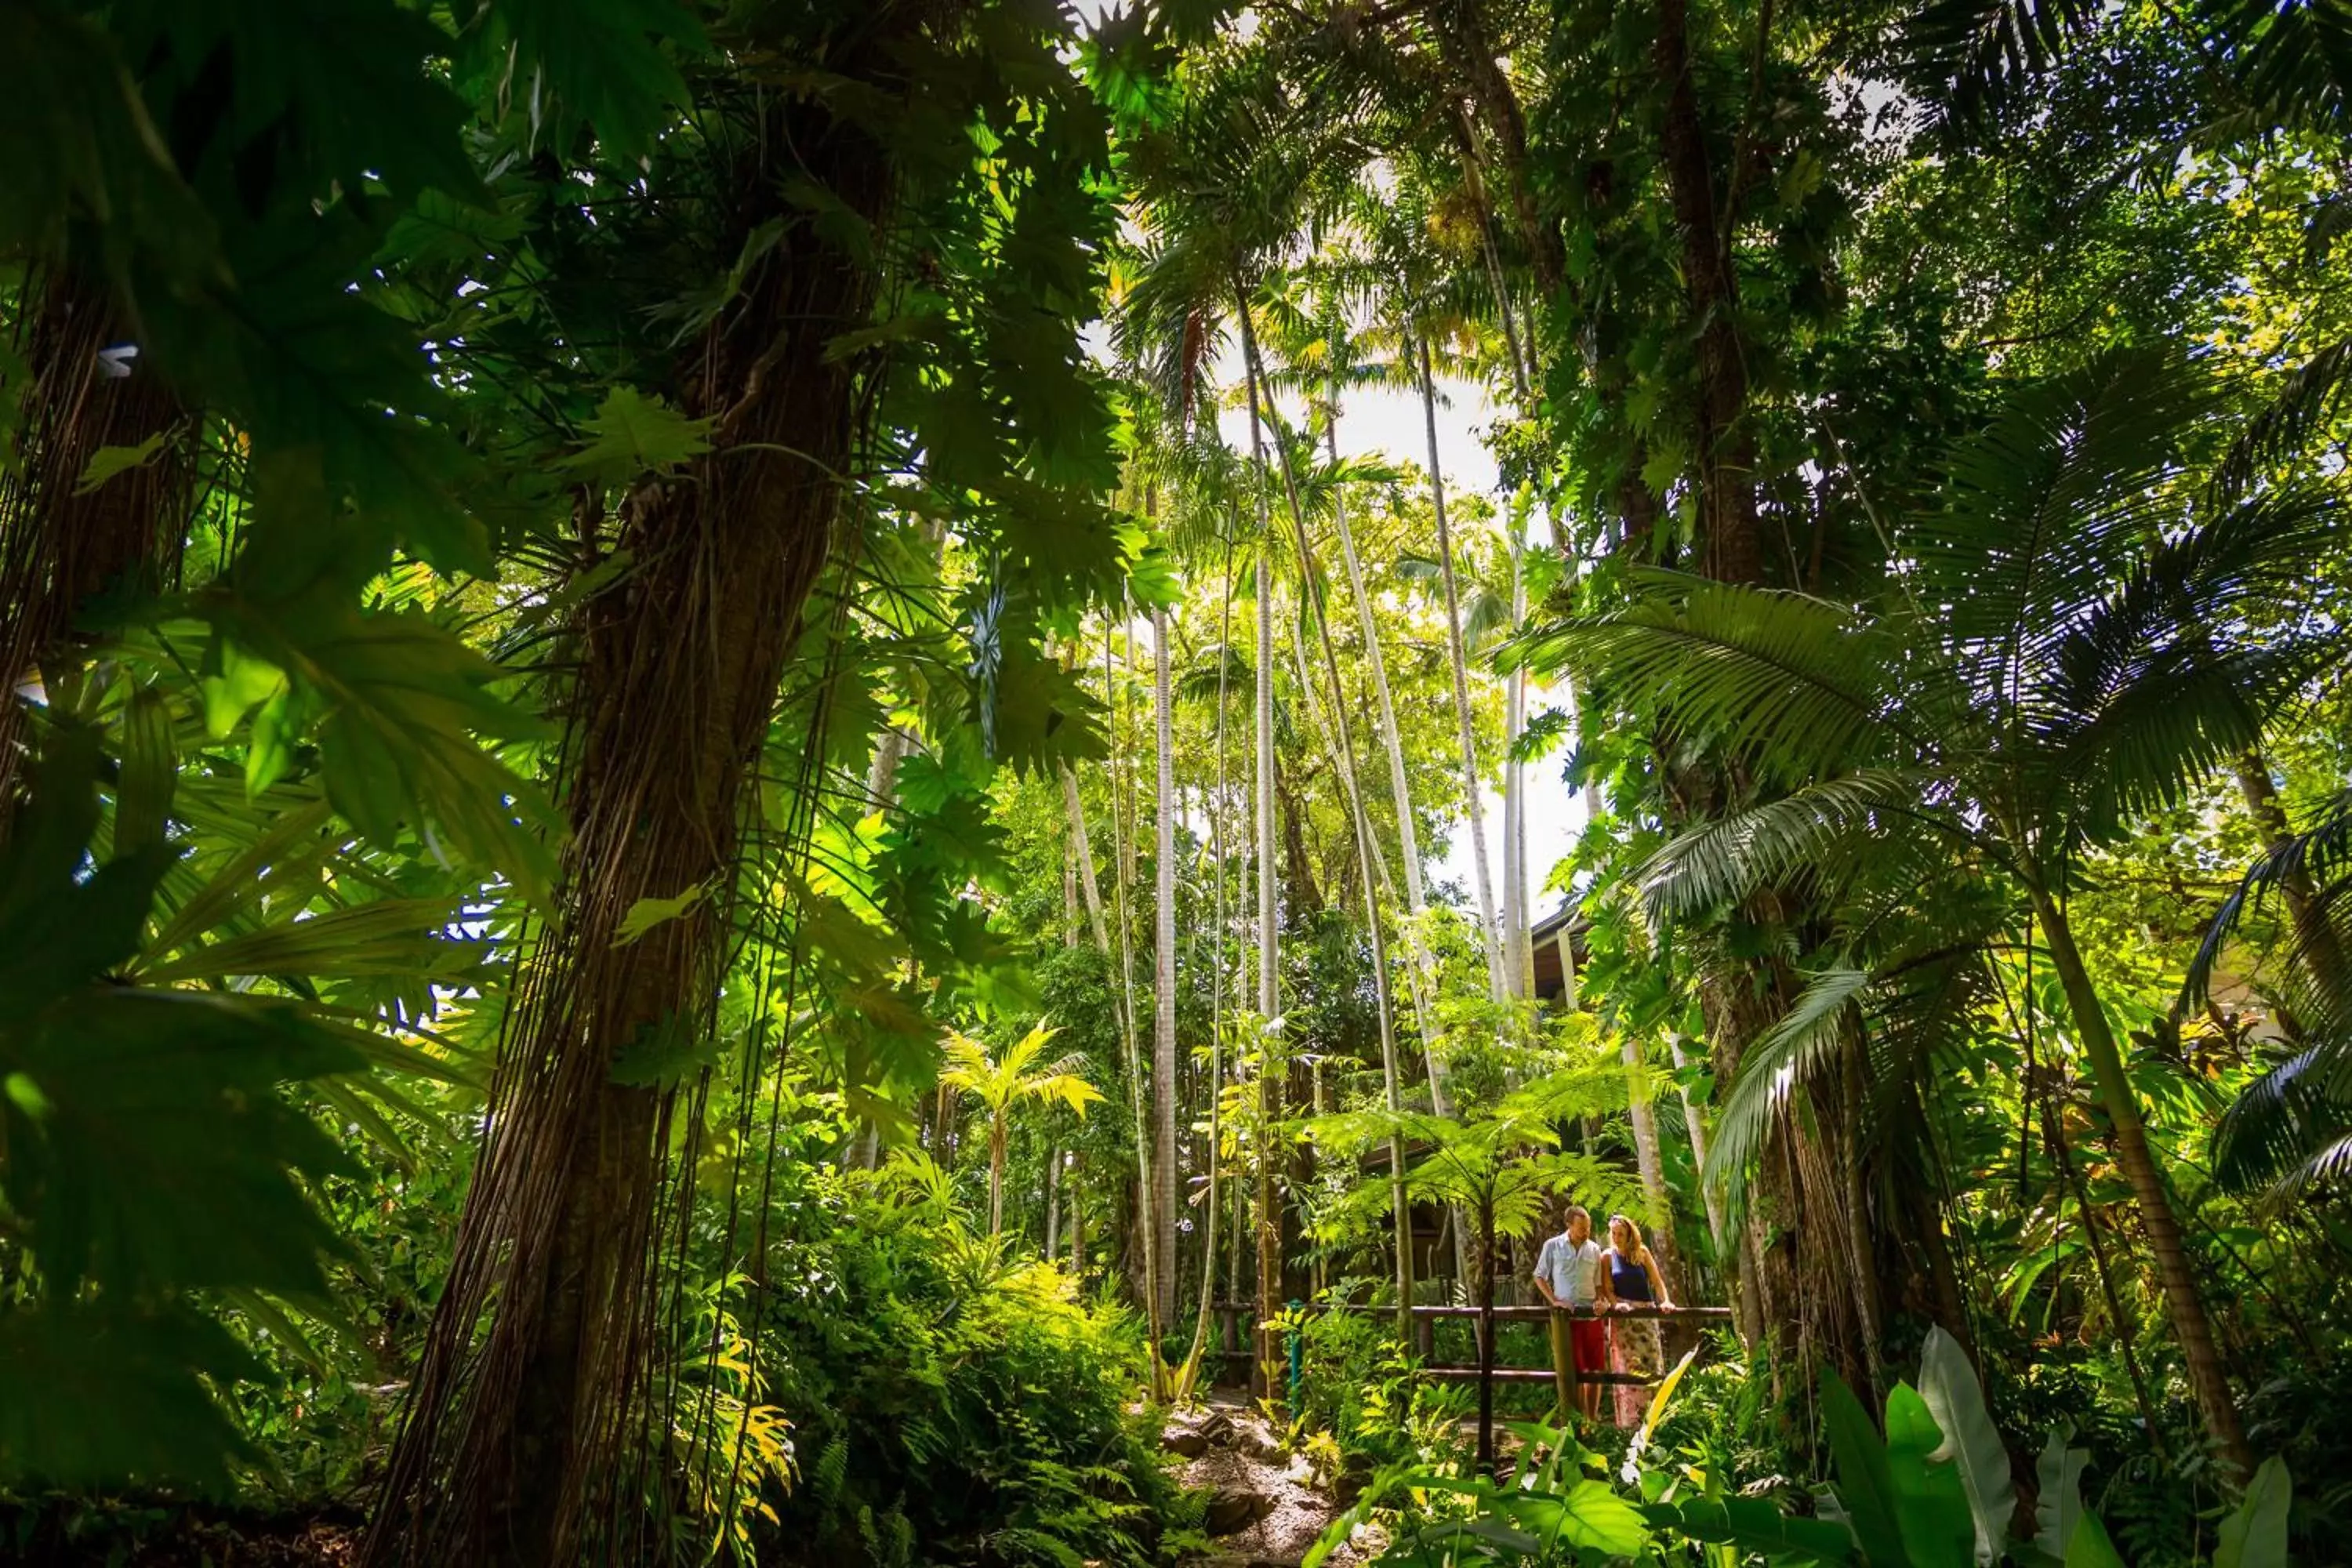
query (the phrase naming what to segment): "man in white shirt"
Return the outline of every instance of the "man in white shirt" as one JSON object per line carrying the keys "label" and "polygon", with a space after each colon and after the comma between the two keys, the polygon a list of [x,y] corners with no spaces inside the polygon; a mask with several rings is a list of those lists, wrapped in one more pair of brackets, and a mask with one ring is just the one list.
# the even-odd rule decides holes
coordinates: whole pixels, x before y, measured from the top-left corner
{"label": "man in white shirt", "polygon": [[1598,1420],[1601,1386],[1592,1377],[1607,1370],[1609,1363],[1606,1326],[1599,1317],[1591,1315],[1609,1293],[1601,1247],[1593,1238],[1590,1213],[1580,1205],[1570,1205],[1566,1212],[1564,1233],[1547,1239],[1538,1253],[1533,1277],[1538,1289],[1553,1309],[1581,1309],[1585,1314],[1568,1320],[1573,1362],[1578,1375],[1577,1396],[1580,1409],[1587,1417]]}

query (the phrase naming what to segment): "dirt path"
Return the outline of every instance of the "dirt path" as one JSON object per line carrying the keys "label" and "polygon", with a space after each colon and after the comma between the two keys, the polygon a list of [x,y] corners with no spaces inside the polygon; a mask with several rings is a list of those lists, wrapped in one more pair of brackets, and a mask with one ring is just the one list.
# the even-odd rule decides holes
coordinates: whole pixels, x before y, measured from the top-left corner
{"label": "dirt path", "polygon": [[[1294,1568],[1345,1505],[1318,1483],[1305,1457],[1284,1454],[1277,1431],[1251,1407],[1220,1401],[1169,1417],[1163,1445],[1183,1461],[1180,1474],[1184,1484],[1211,1493],[1205,1528],[1213,1543],[1208,1555],[1195,1560],[1200,1568]],[[1365,1531],[1326,1560],[1337,1568],[1355,1568],[1379,1550],[1371,1531]]]}

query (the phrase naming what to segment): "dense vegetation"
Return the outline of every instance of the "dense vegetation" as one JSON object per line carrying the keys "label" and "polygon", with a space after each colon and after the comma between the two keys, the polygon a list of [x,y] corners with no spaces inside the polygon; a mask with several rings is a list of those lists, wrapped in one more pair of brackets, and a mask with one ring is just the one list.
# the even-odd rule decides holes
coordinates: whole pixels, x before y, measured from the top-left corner
{"label": "dense vegetation", "polygon": [[[0,1554],[37,1562],[1135,1563],[1183,1561],[1219,1531],[1162,1452],[1162,1418],[1222,1386],[1256,1397],[1341,1516],[1323,1545],[1417,1563],[2277,1563],[2338,1560],[2352,1516],[2352,13],[2341,0],[1170,0],[1066,13],[1038,0],[0,0]],[[1497,1329],[1568,1199],[1647,1227],[1667,1289],[1732,1321],[1666,1330],[1664,1376],[1595,1422],[1554,1408],[1542,1340]]]}

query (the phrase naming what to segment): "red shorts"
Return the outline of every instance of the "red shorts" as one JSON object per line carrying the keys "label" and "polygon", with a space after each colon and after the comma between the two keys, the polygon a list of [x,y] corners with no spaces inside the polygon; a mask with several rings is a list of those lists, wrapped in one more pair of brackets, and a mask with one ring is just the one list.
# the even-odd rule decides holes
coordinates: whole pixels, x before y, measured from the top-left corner
{"label": "red shorts", "polygon": [[1601,1373],[1609,1371],[1609,1356],[1607,1340],[1607,1324],[1598,1318],[1571,1318],[1569,1324],[1571,1342],[1573,1363],[1580,1373]]}

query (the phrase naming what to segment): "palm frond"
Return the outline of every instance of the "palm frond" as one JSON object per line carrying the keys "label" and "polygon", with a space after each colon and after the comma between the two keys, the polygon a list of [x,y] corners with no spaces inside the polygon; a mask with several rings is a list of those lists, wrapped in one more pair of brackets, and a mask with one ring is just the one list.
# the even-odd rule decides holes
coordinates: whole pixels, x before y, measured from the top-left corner
{"label": "palm frond", "polygon": [[1506,645],[1496,662],[1506,669],[1519,664],[1554,679],[1571,669],[1605,700],[1663,718],[1696,739],[1711,740],[1765,774],[1801,781],[1900,760],[1917,748],[1885,686],[1896,650],[1874,622],[1832,604],[1798,595],[1706,582],[1663,573],[1643,574],[1650,590],[1622,611],[1538,627]]}
{"label": "palm frond", "polygon": [[2322,1082],[2323,1049],[2314,1047],[2277,1065],[2241,1093],[2222,1116],[2215,1135],[2214,1175],[2225,1188],[2242,1193],[2267,1189],[2283,1196],[2338,1177],[2352,1167],[2352,1104],[2327,1093]]}
{"label": "palm frond", "polygon": [[1874,982],[1867,971],[1841,966],[1814,973],[1787,1014],[1748,1048],[1717,1118],[1703,1178],[1737,1198],[1744,1188],[1747,1172],[1766,1147],[1772,1124],[1794,1086],[1847,1048],[1863,1002]]}
{"label": "palm frond", "polygon": [[2318,431],[2352,409],[2352,338],[2325,346],[2284,377],[2271,403],[2246,423],[2215,469],[2213,484],[2222,497],[2234,497],[2251,487],[2263,470],[2290,462],[2307,449]]}
{"label": "palm frond", "polygon": [[2212,34],[2230,56],[2240,89],[2271,124],[2339,132],[2352,109],[2352,13],[2334,0],[2221,0],[2212,20]]}
{"label": "palm frond", "polygon": [[1948,126],[1976,130],[2000,110],[2023,94],[2034,79],[2049,71],[2064,52],[2092,31],[2103,9],[2099,0],[1928,0],[1904,23],[1901,40],[1906,80],[1916,95],[1934,105]]}
{"label": "palm frond", "polygon": [[1654,922],[1687,919],[1737,904],[1759,889],[1802,879],[1817,886],[1834,886],[1844,870],[1867,858],[1888,838],[1948,828],[1956,836],[1965,831],[1924,802],[1922,779],[1900,769],[1875,769],[1802,786],[1784,797],[1703,824],[1664,846],[1636,874],[1646,910]]}
{"label": "palm frond", "polygon": [[2178,521],[2178,507],[2160,484],[2178,467],[2183,434],[2219,405],[2220,387],[2207,368],[2168,345],[2112,353],[2071,374],[2015,386],[1983,429],[1958,444],[1947,460],[1942,505],[1898,531],[1897,547],[1916,561],[1907,586],[1950,636],[1954,658],[1990,700],[2006,703],[2009,679],[2021,666],[2031,667],[2112,591],[2147,546]]}

